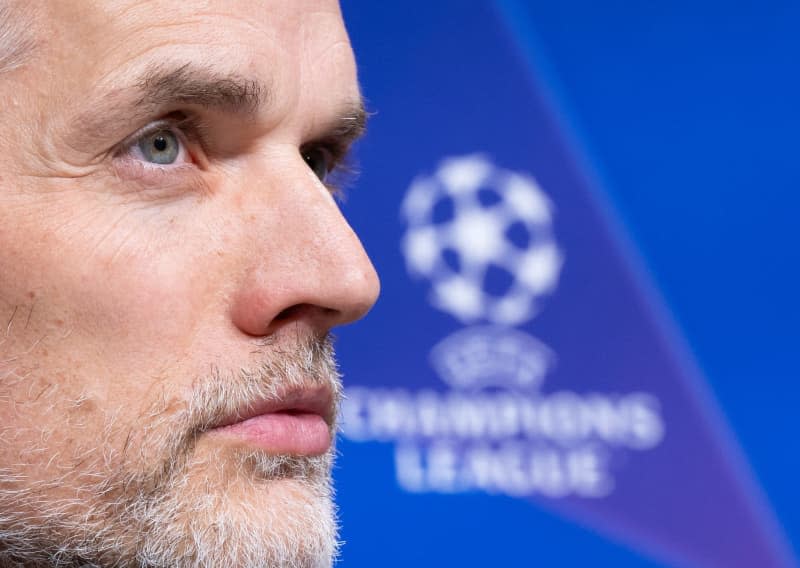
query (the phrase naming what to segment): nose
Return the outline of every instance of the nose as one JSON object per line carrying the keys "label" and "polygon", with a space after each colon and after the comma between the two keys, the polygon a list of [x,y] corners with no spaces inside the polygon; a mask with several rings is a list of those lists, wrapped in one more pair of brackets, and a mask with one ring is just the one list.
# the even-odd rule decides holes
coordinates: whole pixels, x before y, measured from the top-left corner
{"label": "nose", "polygon": [[344,218],[338,206],[327,189],[317,179],[298,155],[281,169],[259,177],[259,189],[243,188],[241,204],[248,244],[244,261],[245,268],[233,301],[232,318],[235,325],[246,334],[253,336],[267,336],[275,333],[287,323],[301,321],[320,334],[333,327],[359,319],[371,308],[378,296],[379,282],[377,275],[359,240]]}

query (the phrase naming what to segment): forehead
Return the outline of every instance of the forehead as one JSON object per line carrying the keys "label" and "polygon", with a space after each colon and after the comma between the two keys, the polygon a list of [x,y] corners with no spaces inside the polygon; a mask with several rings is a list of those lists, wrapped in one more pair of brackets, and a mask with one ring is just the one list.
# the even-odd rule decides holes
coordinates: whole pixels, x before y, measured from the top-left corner
{"label": "forehead", "polygon": [[278,103],[291,104],[317,94],[313,104],[324,103],[323,93],[334,104],[358,97],[358,89],[353,58],[337,0],[267,0],[257,1],[213,0],[198,2],[157,3],[128,0],[53,0],[46,4],[40,21],[47,29],[43,47],[76,88],[89,88],[88,82],[113,88],[124,86],[125,75],[134,76],[146,68],[167,63],[198,63],[222,72],[257,78],[273,87]]}

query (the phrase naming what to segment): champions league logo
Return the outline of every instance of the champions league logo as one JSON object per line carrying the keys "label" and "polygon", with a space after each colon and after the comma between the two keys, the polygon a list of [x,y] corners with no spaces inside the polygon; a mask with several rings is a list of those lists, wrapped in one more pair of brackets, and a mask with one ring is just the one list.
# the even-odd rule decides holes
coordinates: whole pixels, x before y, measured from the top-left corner
{"label": "champions league logo", "polygon": [[532,177],[498,168],[481,154],[445,159],[433,175],[414,179],[400,208],[407,228],[400,242],[410,276],[428,282],[430,305],[454,317],[463,327],[431,346],[429,365],[449,390],[364,387],[347,388],[342,419],[344,435],[352,440],[394,442],[397,483],[407,491],[449,493],[475,491],[520,496],[601,498],[614,491],[613,460],[616,450],[649,451],[660,444],[665,433],[658,399],[647,393],[579,393],[563,390],[545,393],[540,390],[557,365],[558,355],[545,343],[517,327],[533,320],[556,290],[564,258],[553,233],[553,205]]}
{"label": "champions league logo", "polygon": [[431,281],[431,303],[464,323],[473,323],[482,320],[497,324],[516,325],[530,320],[539,310],[538,298],[554,290],[563,260],[551,231],[551,203],[531,177],[495,168],[483,155],[446,159],[433,176],[418,178],[411,186],[401,208],[408,228],[401,244],[410,274]]}

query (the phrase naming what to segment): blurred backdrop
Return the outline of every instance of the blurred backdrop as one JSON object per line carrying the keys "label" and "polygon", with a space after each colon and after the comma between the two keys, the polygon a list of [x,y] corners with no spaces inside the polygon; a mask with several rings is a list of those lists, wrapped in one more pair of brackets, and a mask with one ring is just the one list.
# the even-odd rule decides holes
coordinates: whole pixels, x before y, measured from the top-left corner
{"label": "blurred backdrop", "polygon": [[382,276],[382,297],[366,320],[340,331],[338,345],[347,393],[336,478],[343,528],[343,566],[438,566],[791,567],[800,559],[800,418],[798,198],[800,110],[800,5],[793,2],[671,2],[343,0],[343,9],[359,65],[363,90],[374,116],[356,155],[361,174],[342,206]]}

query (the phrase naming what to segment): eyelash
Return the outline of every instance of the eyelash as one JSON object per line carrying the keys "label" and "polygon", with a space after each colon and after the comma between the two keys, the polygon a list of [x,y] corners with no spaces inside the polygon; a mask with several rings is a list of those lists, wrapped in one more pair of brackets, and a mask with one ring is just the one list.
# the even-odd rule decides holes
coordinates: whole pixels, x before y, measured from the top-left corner
{"label": "eyelash", "polygon": [[[202,157],[198,157],[196,149],[200,148],[200,155],[205,157],[210,146],[206,143],[210,134],[210,127],[197,116],[191,113],[177,112],[149,124],[128,137],[117,152],[117,157],[122,159],[126,177],[142,178],[148,175],[158,175],[158,182],[164,182],[164,177],[172,174],[184,175],[190,171],[195,172],[198,165],[203,168]],[[349,160],[350,144],[337,139],[322,139],[304,144],[299,150],[302,159],[303,154],[313,149],[323,149],[331,158],[331,163],[325,180],[321,182],[338,201],[344,201],[346,189],[357,175],[357,171]],[[135,158],[131,156],[139,142],[144,138],[161,130],[168,130],[175,135],[191,163],[162,165],[145,162],[141,157]]]}
{"label": "eyelash", "polygon": [[331,161],[326,178],[321,182],[332,195],[336,199],[341,202],[346,198],[346,190],[351,185],[358,173],[350,158],[350,145],[336,139],[323,139],[304,144],[300,149],[301,156],[313,149],[322,149],[330,156]]}

